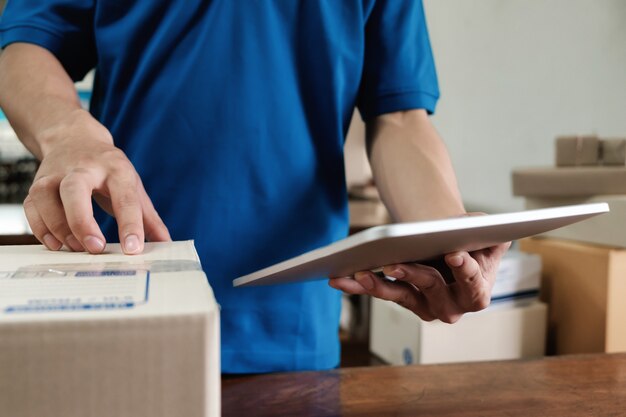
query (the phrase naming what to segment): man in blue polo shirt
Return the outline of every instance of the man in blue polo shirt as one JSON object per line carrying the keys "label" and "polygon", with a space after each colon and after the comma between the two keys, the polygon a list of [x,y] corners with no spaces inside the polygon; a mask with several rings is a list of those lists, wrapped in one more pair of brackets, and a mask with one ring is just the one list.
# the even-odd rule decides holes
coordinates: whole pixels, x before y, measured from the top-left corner
{"label": "man in blue polo shirt", "polygon": [[[222,309],[222,367],[228,373],[331,368],[339,364],[338,322],[340,295],[323,281],[258,288],[232,289],[231,282],[235,277],[342,238],[347,234],[348,217],[343,164],[343,142],[355,104],[366,122],[370,160],[383,198],[397,222],[464,214],[448,153],[426,116],[434,111],[439,93],[421,0],[283,0],[249,1],[230,0],[150,1],[9,0],[0,25],[0,103],[21,140],[42,162],[24,207],[35,236],[49,248],[101,253],[107,241],[119,240],[128,255],[142,252],[144,240],[193,239]],[[446,256],[457,282],[448,287],[436,271],[421,265],[393,265],[385,271],[399,280],[395,283],[382,282],[368,272],[333,280],[331,286],[352,293],[365,293],[400,303],[427,320],[455,321],[462,313],[486,307],[498,260],[506,248],[506,244],[474,254],[457,253]],[[81,110],[73,84],[95,66],[96,75],[90,112]],[[115,219],[92,207],[92,198]]]}

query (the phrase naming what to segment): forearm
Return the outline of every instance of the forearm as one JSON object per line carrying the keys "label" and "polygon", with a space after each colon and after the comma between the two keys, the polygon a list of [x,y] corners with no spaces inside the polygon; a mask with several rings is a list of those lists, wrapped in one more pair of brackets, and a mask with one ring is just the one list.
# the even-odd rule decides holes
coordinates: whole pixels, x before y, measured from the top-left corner
{"label": "forearm", "polygon": [[0,105],[20,139],[35,156],[42,159],[52,145],[54,140],[59,140],[58,130],[64,128],[75,116],[84,117],[88,116],[81,108],[73,82],[55,56],[45,49],[35,45],[23,43],[16,43],[8,46],[0,55]]}
{"label": "forearm", "polygon": [[393,219],[398,222],[424,220],[456,216],[465,213],[456,178],[447,149],[423,110],[413,110],[382,115],[367,123],[367,140],[368,154],[376,184],[383,200],[390,212]]}

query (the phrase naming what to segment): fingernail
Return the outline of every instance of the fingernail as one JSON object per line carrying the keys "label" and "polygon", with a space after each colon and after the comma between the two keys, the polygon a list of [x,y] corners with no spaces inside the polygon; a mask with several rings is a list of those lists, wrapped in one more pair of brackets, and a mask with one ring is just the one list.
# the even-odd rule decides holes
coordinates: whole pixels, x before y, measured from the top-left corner
{"label": "fingernail", "polygon": [[370,290],[374,288],[374,284],[373,280],[370,275],[366,273],[361,273],[363,274],[356,274],[355,277],[356,281],[364,287],[365,289]]}
{"label": "fingernail", "polygon": [[405,278],[406,274],[403,269],[397,268],[395,268],[389,273],[385,275],[389,276],[393,278],[400,279]]}
{"label": "fingernail", "polygon": [[84,240],[84,244],[87,250],[91,253],[100,253],[104,250],[105,244],[102,240],[94,236],[87,236]]}
{"label": "fingernail", "polygon": [[332,278],[328,280],[328,285],[333,288],[337,289],[341,289],[337,287],[338,283],[337,284],[336,279]]}
{"label": "fingernail", "polygon": [[72,250],[78,252],[80,252],[84,250],[83,246],[80,243],[73,235],[68,235],[65,240],[65,244]]}
{"label": "fingernail", "polygon": [[140,244],[139,240],[137,236],[133,234],[127,236],[124,242],[124,249],[125,253],[130,254],[134,254],[138,252],[140,248]]}
{"label": "fingernail", "polygon": [[451,266],[456,267],[460,267],[463,263],[463,257],[456,255],[448,258],[448,264]]}
{"label": "fingernail", "polygon": [[62,243],[55,238],[52,234],[48,233],[44,235],[42,239],[45,246],[49,249],[54,251],[58,251],[62,246]]}

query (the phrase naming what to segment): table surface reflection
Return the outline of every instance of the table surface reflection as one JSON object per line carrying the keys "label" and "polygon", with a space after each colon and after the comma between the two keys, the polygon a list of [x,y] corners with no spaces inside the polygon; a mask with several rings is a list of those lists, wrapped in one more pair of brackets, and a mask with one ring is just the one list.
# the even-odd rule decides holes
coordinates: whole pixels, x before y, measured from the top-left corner
{"label": "table surface reflection", "polygon": [[223,416],[456,416],[460,417],[487,416],[527,417],[532,416],[626,416],[626,354],[592,354],[588,355],[565,356],[526,361],[510,361],[464,364],[394,367],[351,368],[330,371],[275,374],[224,379],[222,388]]}

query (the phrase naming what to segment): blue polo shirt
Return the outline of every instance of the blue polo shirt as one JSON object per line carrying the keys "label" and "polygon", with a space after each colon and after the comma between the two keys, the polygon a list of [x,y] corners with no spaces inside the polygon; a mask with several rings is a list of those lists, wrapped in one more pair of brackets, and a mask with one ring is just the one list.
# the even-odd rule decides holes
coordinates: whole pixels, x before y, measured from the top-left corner
{"label": "blue polo shirt", "polygon": [[[116,1],[112,0],[9,0],[0,24],[0,45],[28,41],[52,51],[75,81],[92,68],[97,70],[90,111],[111,131],[116,145],[125,151],[137,170],[153,203],[176,240],[194,239],[203,265],[221,307],[222,372],[238,373],[331,368],[339,364],[338,320],[340,311],[340,293],[328,287],[325,280],[297,284],[232,289],[232,279],[347,236],[348,220],[343,158],[344,140],[355,104],[365,120],[387,112],[417,108],[433,111],[439,93],[421,0],[185,0]],[[116,226],[111,218],[99,219],[109,241],[117,241]]]}

